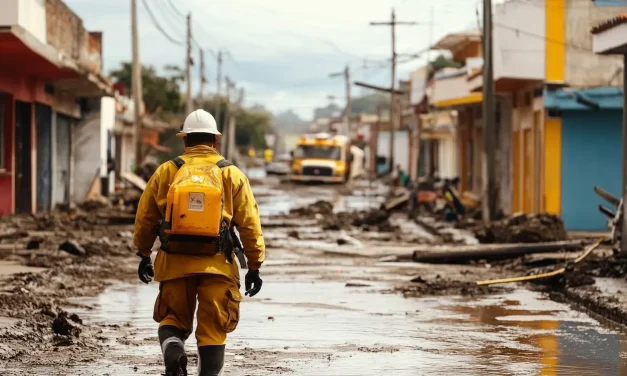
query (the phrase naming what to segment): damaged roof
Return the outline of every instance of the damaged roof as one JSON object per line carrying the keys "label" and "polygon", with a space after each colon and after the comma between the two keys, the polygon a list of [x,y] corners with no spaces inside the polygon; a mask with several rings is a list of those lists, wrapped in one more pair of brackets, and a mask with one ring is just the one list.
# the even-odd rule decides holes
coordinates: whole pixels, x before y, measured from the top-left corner
{"label": "damaged roof", "polygon": [[608,30],[618,25],[625,23],[627,23],[627,14],[620,14],[620,15],[611,19],[607,20],[600,24],[592,28],[591,31],[592,34],[597,34]]}

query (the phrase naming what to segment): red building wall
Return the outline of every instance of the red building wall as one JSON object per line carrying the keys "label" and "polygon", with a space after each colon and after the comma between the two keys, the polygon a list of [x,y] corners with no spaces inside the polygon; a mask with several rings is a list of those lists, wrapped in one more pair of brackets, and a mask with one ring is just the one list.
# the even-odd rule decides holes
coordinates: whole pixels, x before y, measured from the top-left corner
{"label": "red building wall", "polygon": [[52,106],[53,96],[45,91],[45,82],[6,70],[0,70],[0,94],[5,94],[0,97],[5,103],[4,135],[5,171],[0,171],[0,215],[15,213],[15,157],[14,153],[15,147],[15,100],[31,103],[32,114],[31,119],[31,176],[32,192],[31,199],[33,211],[36,207],[36,132],[35,127],[34,104],[36,102]]}
{"label": "red building wall", "polygon": [[0,215],[5,215],[14,212],[14,190],[15,184],[13,179],[14,163],[14,158],[13,154],[14,146],[14,101],[12,95],[3,95],[0,99],[4,101],[5,110],[4,115],[4,128],[0,130],[4,132],[4,144],[3,146],[5,162],[4,171],[0,173]]}

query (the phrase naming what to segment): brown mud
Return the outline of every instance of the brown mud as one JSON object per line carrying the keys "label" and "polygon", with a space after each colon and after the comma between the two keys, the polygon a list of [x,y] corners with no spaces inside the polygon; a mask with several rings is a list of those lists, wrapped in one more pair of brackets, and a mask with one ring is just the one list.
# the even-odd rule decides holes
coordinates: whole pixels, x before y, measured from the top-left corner
{"label": "brown mud", "polygon": [[[356,370],[361,362],[376,360],[382,368],[378,371],[395,370],[397,375],[414,374],[424,366],[438,374],[455,366],[455,358],[443,360],[443,368],[431,362],[453,354],[478,356],[462,345],[467,339],[453,336],[444,344],[437,341],[455,331],[462,314],[476,319],[462,336],[477,336],[478,344],[488,336],[486,348],[512,345],[499,335],[497,317],[513,314],[502,307],[511,293],[518,297],[522,306],[527,296],[514,285],[479,287],[474,281],[524,274],[534,271],[525,258],[495,263],[478,262],[471,265],[429,265],[394,261],[410,259],[414,244],[468,243],[468,234],[436,221],[408,221],[405,213],[383,211],[367,187],[348,189],[282,186],[261,187],[274,194],[262,195],[260,202],[268,251],[268,262],[262,273],[268,281],[262,298],[244,302],[252,306],[245,311],[260,313],[252,324],[244,316],[227,357],[232,375],[375,374]],[[156,285],[143,286],[137,281],[130,211],[92,202],[75,211],[38,216],[0,218],[0,264],[8,268],[39,267],[33,273],[0,274],[0,359],[1,374],[78,374],[87,375],[116,374],[158,374],[161,366],[150,310]],[[563,278],[528,287],[550,292],[552,297],[581,304],[619,323],[627,324],[627,302],[613,299],[618,289],[600,286],[599,277],[625,277],[627,267],[618,256],[598,257],[586,262]],[[558,240],[564,228],[552,218],[524,218],[509,219],[490,227],[491,241],[505,239],[523,241]],[[117,307],[107,308],[91,297],[129,294],[128,290],[141,295],[141,309],[130,309],[128,321],[114,321]],[[514,345],[526,362],[538,362],[535,352],[526,350],[526,341],[537,346],[535,337]],[[521,359],[516,357],[481,366],[500,374],[508,373],[509,362]],[[368,343],[368,328],[386,328],[406,319],[411,320],[393,332],[370,334],[374,342]],[[341,319],[346,327],[329,327],[342,333],[337,342],[329,342],[333,332],[325,332],[325,325]],[[488,322],[482,305],[490,305],[494,296],[501,300],[489,309],[494,315]],[[495,337],[483,332],[485,325],[494,325]],[[461,224],[471,235],[484,230]],[[373,203],[367,207],[360,206],[367,196]],[[284,342],[272,342],[273,336],[284,336]],[[277,191],[286,195],[275,205]],[[544,297],[534,295],[533,304],[537,305]],[[386,305],[391,303],[403,306],[396,311]],[[320,336],[310,330],[319,323]],[[197,363],[194,354],[190,353],[191,365]],[[415,364],[417,359],[428,359],[427,363]],[[420,337],[434,331],[434,338]],[[318,349],[315,339],[326,344]],[[302,337],[289,337],[293,330]],[[310,200],[302,206],[301,197]],[[414,337],[407,338],[406,329]],[[530,309],[532,316],[540,313]],[[286,333],[276,331],[287,327]],[[516,338],[526,338],[523,332]],[[311,337],[312,343],[302,340]]]}

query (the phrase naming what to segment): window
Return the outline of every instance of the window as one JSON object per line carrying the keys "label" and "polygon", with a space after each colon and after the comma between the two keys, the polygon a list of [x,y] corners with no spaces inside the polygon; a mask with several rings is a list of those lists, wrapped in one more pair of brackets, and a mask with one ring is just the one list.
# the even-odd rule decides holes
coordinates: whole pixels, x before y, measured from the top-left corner
{"label": "window", "polygon": [[295,149],[294,154],[294,158],[299,158],[297,159],[306,158],[328,159],[337,160],[341,160],[342,158],[341,148],[337,146],[315,145],[300,145]]}

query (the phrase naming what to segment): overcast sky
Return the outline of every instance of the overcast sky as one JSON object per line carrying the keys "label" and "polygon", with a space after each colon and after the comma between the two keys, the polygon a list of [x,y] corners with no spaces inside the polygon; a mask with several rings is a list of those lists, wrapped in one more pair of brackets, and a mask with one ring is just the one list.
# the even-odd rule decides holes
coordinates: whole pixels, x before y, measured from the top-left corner
{"label": "overcast sky", "polygon": [[[361,80],[389,86],[390,78],[389,59],[391,47],[390,27],[383,26],[370,26],[369,21],[389,21],[391,8],[395,7],[398,21],[419,21],[419,26],[397,26],[397,53],[411,54],[423,51],[429,45],[430,33],[434,41],[448,33],[477,26],[475,0],[258,0],[145,0],[160,24],[173,39],[185,41],[185,19],[176,13],[169,1],[182,13],[191,12],[193,22],[192,31],[195,40],[205,49],[229,51],[233,59],[225,59],[223,72],[246,90],[245,105],[261,104],[275,112],[292,108],[305,119],[311,118],[313,108],[327,104],[329,95],[337,96],[336,104],[344,105],[344,81],[340,78],[329,78],[327,74],[342,70],[346,63],[352,68],[353,80]],[[131,60],[130,19],[130,0],[95,1],[91,0],[64,0],[82,18],[87,30],[104,32],[104,66],[106,73],[118,67],[121,62]],[[184,65],[185,45],[172,44],[153,25],[142,0],[138,0],[139,22],[140,58],[142,64],[155,66],[159,69],[168,64]],[[206,75],[209,81],[205,93],[214,93],[216,89],[216,60],[208,51],[206,57]],[[408,73],[426,62],[423,58],[399,65],[397,78],[408,78]],[[197,92],[199,78],[198,49],[194,45],[193,91]],[[359,95],[359,88],[353,86],[354,95]],[[433,24],[431,28],[431,11],[433,7]]]}

